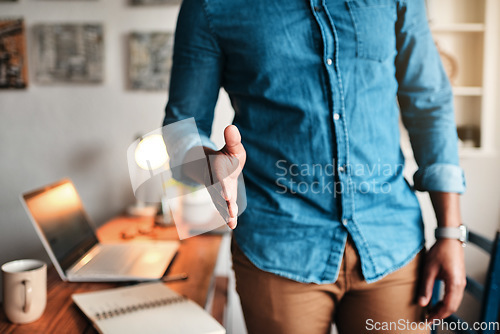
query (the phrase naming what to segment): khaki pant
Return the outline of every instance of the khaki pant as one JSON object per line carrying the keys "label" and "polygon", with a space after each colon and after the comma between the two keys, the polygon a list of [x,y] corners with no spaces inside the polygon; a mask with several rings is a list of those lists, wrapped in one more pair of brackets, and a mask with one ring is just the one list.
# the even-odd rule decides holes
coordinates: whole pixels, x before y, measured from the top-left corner
{"label": "khaki pant", "polygon": [[337,282],[330,284],[310,284],[293,281],[259,269],[250,262],[240,249],[233,238],[232,247],[233,266],[236,277],[236,289],[240,297],[246,324],[249,334],[281,333],[290,334],[319,334],[330,333],[331,324],[335,323],[340,334],[383,333],[428,333],[423,323],[424,311],[416,302],[419,273],[424,252],[420,252],[409,264],[376,282],[368,284],[363,279],[359,257],[352,241],[348,238]]}

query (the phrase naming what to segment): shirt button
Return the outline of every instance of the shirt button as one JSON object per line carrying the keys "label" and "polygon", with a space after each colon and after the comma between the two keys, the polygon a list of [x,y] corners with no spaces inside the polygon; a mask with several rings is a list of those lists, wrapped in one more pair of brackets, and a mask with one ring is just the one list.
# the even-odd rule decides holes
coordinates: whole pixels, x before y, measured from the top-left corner
{"label": "shirt button", "polygon": [[340,114],[336,113],[334,113],[334,120],[339,120],[340,118]]}
{"label": "shirt button", "polygon": [[326,63],[328,64],[326,65],[332,65],[333,62],[332,59],[328,58],[330,59],[327,59]]}
{"label": "shirt button", "polygon": [[321,11],[321,7],[317,6],[314,6],[314,11],[316,12],[320,12]]}
{"label": "shirt button", "polygon": [[348,220],[347,219],[343,219],[342,222],[342,223],[345,227],[348,223]]}
{"label": "shirt button", "polygon": [[344,171],[345,173],[345,166],[339,166],[338,171],[343,173]]}

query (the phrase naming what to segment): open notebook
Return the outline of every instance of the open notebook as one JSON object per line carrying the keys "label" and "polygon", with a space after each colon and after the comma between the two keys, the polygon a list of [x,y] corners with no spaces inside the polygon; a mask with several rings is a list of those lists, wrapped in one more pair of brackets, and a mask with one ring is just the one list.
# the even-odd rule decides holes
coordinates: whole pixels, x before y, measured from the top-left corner
{"label": "open notebook", "polygon": [[73,300],[91,321],[99,332],[104,334],[125,333],[136,333],[215,334],[224,334],[225,330],[221,325],[198,305],[173,291],[160,282],[146,283],[128,287],[116,288],[94,292],[82,293],[72,295]]}

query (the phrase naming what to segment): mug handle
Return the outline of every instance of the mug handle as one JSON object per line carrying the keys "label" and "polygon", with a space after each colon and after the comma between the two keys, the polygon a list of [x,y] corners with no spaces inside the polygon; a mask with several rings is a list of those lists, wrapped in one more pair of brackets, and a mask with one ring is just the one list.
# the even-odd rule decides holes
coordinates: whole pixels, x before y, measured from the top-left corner
{"label": "mug handle", "polygon": [[30,281],[28,280],[23,280],[22,282],[25,288],[24,291],[24,302],[23,311],[24,313],[28,313],[30,310],[32,302],[32,286]]}

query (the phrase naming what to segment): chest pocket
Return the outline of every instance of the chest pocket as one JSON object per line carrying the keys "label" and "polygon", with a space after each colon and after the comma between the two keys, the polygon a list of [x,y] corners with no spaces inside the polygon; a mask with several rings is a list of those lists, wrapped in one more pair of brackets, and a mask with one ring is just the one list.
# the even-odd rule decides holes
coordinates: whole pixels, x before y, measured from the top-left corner
{"label": "chest pocket", "polygon": [[356,51],[357,57],[381,62],[395,54],[396,50],[395,25],[397,17],[396,12],[396,5],[394,0],[352,0],[346,2],[349,11],[356,31]]}

